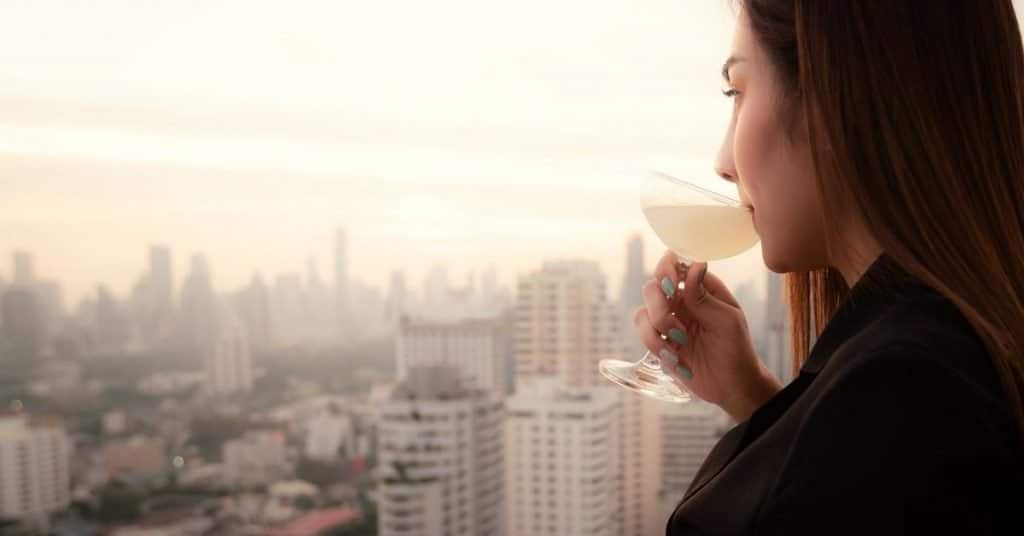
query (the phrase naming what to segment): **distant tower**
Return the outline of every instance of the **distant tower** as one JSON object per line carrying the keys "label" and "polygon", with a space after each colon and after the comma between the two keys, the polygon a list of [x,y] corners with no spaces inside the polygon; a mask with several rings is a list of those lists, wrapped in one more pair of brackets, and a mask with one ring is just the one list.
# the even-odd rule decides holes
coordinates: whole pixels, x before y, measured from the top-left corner
{"label": "distant tower", "polygon": [[622,287],[620,291],[620,304],[625,313],[630,313],[637,307],[643,305],[641,289],[647,278],[644,266],[643,255],[643,241],[641,236],[637,234],[630,237],[627,243],[627,253],[626,270],[622,282]]}
{"label": "distant tower", "polygon": [[391,274],[386,306],[386,317],[390,320],[395,320],[399,319],[408,306],[408,297],[404,272],[394,270]]}
{"label": "distant tower", "polygon": [[247,331],[242,322],[226,307],[221,307],[217,314],[219,318],[210,345],[206,350],[205,369],[208,393],[215,395],[225,395],[250,391],[253,383],[251,353]]}
{"label": "distant tower", "polygon": [[343,326],[347,324],[348,320],[348,316],[351,310],[351,302],[347,252],[347,236],[344,228],[338,228],[336,233],[335,248],[335,304],[339,323]]}
{"label": "distant tower", "polygon": [[430,269],[424,282],[423,297],[424,305],[430,308],[436,308],[441,307],[447,304],[449,300],[449,291],[450,291],[447,267],[442,264],[437,264]]}
{"label": "distant tower", "polygon": [[186,344],[194,351],[203,351],[211,342],[213,334],[213,329],[216,319],[215,301],[209,268],[206,258],[202,255],[197,254],[192,257],[190,272],[185,279],[182,287],[181,310],[182,329]]}
{"label": "distant tower", "polygon": [[169,313],[173,307],[173,280],[171,254],[170,249],[166,247],[153,245],[150,249],[149,259],[150,269],[150,280],[153,303],[156,309],[162,313]]}
{"label": "distant tower", "polygon": [[782,275],[769,271],[767,277],[764,324],[765,334],[763,338],[764,342],[764,348],[762,357],[767,367],[786,385],[792,378],[792,353],[791,340],[789,335],[790,325],[788,308],[783,300]]}
{"label": "distant tower", "polygon": [[239,318],[245,326],[252,351],[265,351],[271,346],[272,338],[270,308],[270,294],[267,286],[257,273],[251,280],[248,286],[236,295],[236,307]]}
{"label": "distant tower", "polygon": [[44,343],[45,328],[43,316],[37,294],[30,288],[15,286],[8,290],[2,297],[2,315],[4,319],[4,323],[2,327],[3,339],[4,360],[8,362],[29,363],[35,360],[39,355]]}
{"label": "distant tower", "polygon": [[487,303],[493,303],[497,298],[498,291],[497,272],[494,265],[489,265],[483,272],[481,276],[481,299]]}
{"label": "distant tower", "polygon": [[13,276],[13,284],[21,286],[32,286],[35,280],[34,271],[34,263],[31,253],[23,250],[16,250],[13,254],[13,265],[14,269]]}

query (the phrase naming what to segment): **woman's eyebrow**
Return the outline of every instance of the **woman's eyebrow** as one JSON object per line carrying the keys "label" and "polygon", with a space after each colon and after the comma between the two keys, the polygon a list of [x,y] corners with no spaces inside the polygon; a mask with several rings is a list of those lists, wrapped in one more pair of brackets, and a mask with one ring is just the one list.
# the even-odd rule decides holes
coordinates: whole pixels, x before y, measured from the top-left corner
{"label": "woman's eyebrow", "polygon": [[729,75],[729,70],[731,67],[733,65],[740,62],[745,61],[745,58],[737,56],[729,56],[725,61],[721,69],[721,73],[723,78],[726,82],[731,82]]}

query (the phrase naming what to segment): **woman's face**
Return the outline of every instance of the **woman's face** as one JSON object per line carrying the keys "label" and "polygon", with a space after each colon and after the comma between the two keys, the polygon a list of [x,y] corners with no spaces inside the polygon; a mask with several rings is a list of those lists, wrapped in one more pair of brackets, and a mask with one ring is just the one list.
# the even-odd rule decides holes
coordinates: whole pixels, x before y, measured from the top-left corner
{"label": "woman's face", "polygon": [[814,180],[807,138],[802,120],[795,121],[793,125],[799,125],[791,141],[785,134],[785,124],[778,105],[781,97],[773,67],[751,34],[745,14],[741,9],[733,39],[731,58],[726,64],[728,76],[724,90],[735,90],[732,117],[716,161],[716,172],[725,179],[736,183],[740,198],[750,208],[755,227],[761,240],[763,259],[769,269],[778,273],[810,270],[828,265],[819,198]]}

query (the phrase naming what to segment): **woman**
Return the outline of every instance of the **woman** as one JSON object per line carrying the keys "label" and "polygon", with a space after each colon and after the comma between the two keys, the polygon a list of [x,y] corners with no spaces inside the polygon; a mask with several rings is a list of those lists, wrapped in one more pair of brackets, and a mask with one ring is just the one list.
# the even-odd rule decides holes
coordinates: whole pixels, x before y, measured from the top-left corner
{"label": "woman", "polygon": [[[1024,533],[1024,410],[1024,51],[1011,0],[741,0],[730,58],[723,70],[734,111],[717,163],[717,174],[735,184],[761,238],[764,263],[773,272],[785,273],[791,313],[795,379],[784,388],[756,358],[742,311],[724,284],[701,263],[686,269],[667,253],[643,290],[645,306],[637,310],[635,327],[675,379],[701,399],[719,405],[738,423],[715,445],[668,522],[667,534],[783,534]],[[685,331],[684,345],[666,336],[673,328]]]}

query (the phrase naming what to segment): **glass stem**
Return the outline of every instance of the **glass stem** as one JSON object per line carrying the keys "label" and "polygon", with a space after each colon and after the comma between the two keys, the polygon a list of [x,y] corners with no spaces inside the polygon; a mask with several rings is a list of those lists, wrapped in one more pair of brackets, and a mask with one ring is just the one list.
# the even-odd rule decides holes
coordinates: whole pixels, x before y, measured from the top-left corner
{"label": "glass stem", "polygon": [[660,359],[650,351],[647,351],[642,359],[643,365],[660,372],[661,368]]}

